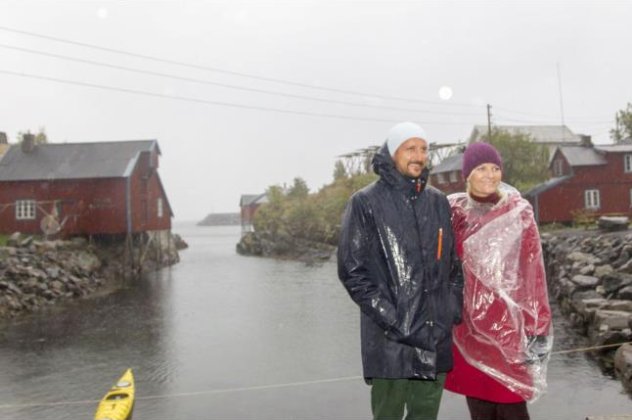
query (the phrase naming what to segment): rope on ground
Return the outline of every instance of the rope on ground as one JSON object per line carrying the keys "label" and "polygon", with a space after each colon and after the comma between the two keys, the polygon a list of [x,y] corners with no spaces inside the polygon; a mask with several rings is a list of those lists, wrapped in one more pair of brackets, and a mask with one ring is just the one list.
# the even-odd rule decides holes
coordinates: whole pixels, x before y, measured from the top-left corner
{"label": "rope on ground", "polygon": [[551,352],[551,355],[556,355],[573,353],[578,352],[584,352],[598,350],[607,348],[618,347],[625,344],[632,344],[632,341],[610,344],[595,346],[580,348],[565,350],[555,351]]}
{"label": "rope on ground", "polygon": [[[307,381],[278,384],[243,387],[230,388],[201,391],[158,395],[136,396],[134,400],[150,400],[168,398],[175,398],[206,395],[220,394],[238,392],[275,389],[282,388],[338,382],[363,379],[363,376],[350,376],[344,377]],[[46,407],[70,405],[76,405],[97,404],[101,400],[81,400],[77,401],[65,401],[45,403],[1,404],[0,409],[9,409],[39,407]],[[556,351],[551,352],[551,355],[557,355],[598,350],[606,348],[617,347],[626,344],[632,344],[632,341],[595,346]]]}
{"label": "rope on ground", "polygon": [[[212,390],[181,393],[157,395],[141,396],[136,396],[134,400],[149,400],[165,398],[173,398],[217,394],[248,391],[273,389],[318,384],[338,382],[353,380],[358,380],[364,378],[361,376],[344,377],[307,381],[279,384],[265,385],[246,387],[220,389]],[[30,408],[35,407],[47,407],[65,405],[73,405],[96,404],[101,400],[80,400],[78,401],[67,401],[44,403],[36,403],[8,404],[0,405],[0,409]]]}

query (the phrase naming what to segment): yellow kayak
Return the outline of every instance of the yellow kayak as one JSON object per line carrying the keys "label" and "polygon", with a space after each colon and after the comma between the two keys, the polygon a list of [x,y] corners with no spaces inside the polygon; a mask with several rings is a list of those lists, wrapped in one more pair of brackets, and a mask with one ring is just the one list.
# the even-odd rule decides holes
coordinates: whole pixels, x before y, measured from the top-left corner
{"label": "yellow kayak", "polygon": [[131,369],[127,369],[123,375],[118,381],[106,394],[101,400],[97,408],[95,416],[95,420],[131,420],[134,403],[135,391],[134,377]]}

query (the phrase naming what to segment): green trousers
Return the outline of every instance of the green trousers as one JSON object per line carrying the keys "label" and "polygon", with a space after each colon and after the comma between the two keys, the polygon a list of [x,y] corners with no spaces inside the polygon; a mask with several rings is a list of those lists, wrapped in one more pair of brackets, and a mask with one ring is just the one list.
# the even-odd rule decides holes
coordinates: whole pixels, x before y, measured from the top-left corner
{"label": "green trousers", "polygon": [[406,410],[406,420],[436,420],[443,391],[446,373],[437,374],[437,380],[397,379],[386,379],[372,378],[371,405],[374,420],[400,420],[404,418],[404,414]]}

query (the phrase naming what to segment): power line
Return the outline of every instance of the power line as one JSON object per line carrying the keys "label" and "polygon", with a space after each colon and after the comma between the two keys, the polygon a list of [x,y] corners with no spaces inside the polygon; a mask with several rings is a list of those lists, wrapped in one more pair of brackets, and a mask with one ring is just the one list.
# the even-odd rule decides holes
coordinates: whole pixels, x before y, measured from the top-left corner
{"label": "power line", "polygon": [[0,44],[1,48],[9,49],[17,51],[81,63],[131,72],[150,75],[183,81],[216,86],[225,88],[292,98],[306,100],[369,108],[431,114],[448,115],[479,116],[478,114],[470,113],[459,113],[443,111],[434,111],[369,104],[356,103],[347,101],[335,100],[302,95],[291,94],[263,89],[246,87],[181,76],[165,73],[152,71],[117,65],[91,60],[73,57],[20,47],[4,44]]}
{"label": "power line", "polygon": [[[504,110],[504,111],[525,116],[530,116],[540,118],[540,117],[554,120],[557,118],[547,114],[548,115],[541,114],[527,113],[522,111],[518,111],[510,109],[503,107],[495,106],[496,109]],[[572,116],[574,117],[570,117],[571,121],[582,120],[586,118],[595,118],[594,116],[590,117]],[[609,117],[603,117],[600,116],[596,118],[611,118]],[[568,121],[568,117],[564,120]]]}
{"label": "power line", "polygon": [[374,94],[342,89],[318,86],[304,83],[256,75],[213,67],[194,64],[147,55],[77,41],[21,30],[0,25],[0,30],[39,38],[108,52],[149,60],[157,62],[202,70],[215,72],[254,79],[267,82],[277,83],[306,88],[339,93],[390,100],[446,106],[455,106],[478,107],[475,105],[469,104],[447,103],[384,95]]}
{"label": "power line", "polygon": [[[544,120],[540,119],[529,119],[519,118],[508,116],[504,113],[496,114],[498,119],[508,122],[512,122],[532,124],[553,125],[560,125],[554,118]],[[566,122],[572,122],[576,124],[601,125],[607,124],[611,124],[615,121],[611,120],[598,121],[594,120],[592,121],[586,120],[570,120],[566,119]]]}
{"label": "power line", "polygon": [[[0,69],[0,73],[10,75],[49,81],[60,83],[100,89],[131,94],[162,98],[211,105],[263,111],[298,115],[361,121],[397,123],[400,120],[348,116],[342,115],[289,110],[276,108],[239,104],[180,96],[163,94],[131,89],[63,79],[52,77],[18,72]],[[464,123],[438,122],[419,122],[425,124],[458,125],[467,125]]]}

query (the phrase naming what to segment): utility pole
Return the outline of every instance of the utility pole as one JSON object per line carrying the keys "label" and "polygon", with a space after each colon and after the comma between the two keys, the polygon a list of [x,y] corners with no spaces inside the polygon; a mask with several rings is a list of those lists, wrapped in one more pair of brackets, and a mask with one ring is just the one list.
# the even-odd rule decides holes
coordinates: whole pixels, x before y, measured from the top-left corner
{"label": "utility pole", "polygon": [[562,134],[562,141],[566,141],[565,134],[565,124],[564,111],[563,102],[562,87],[562,83],[560,67],[559,63],[560,62],[556,63],[557,68],[558,84],[559,93],[560,107],[560,111],[562,127],[561,126]]}
{"label": "utility pole", "polygon": [[491,105],[489,104],[487,104],[487,111],[488,129],[488,142],[490,142],[492,138],[491,123]]}

